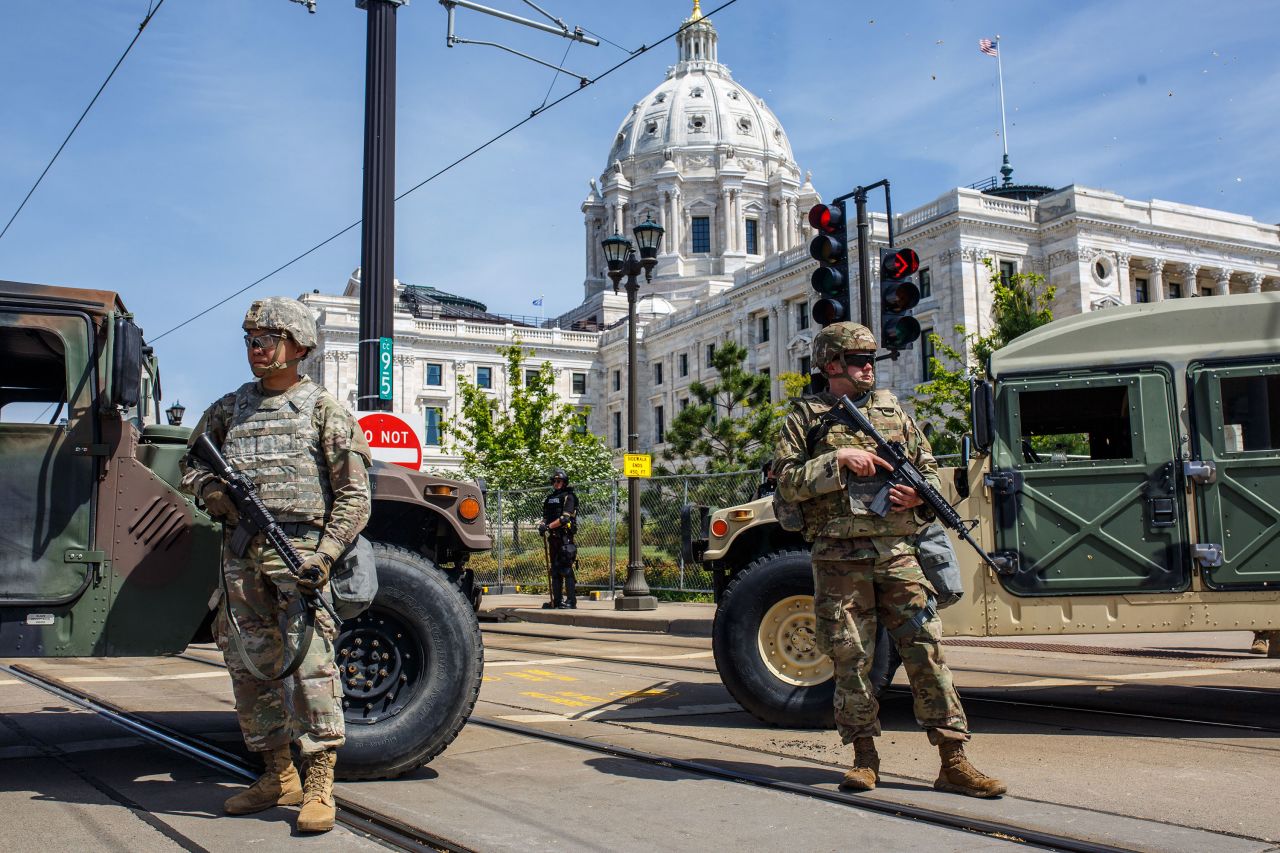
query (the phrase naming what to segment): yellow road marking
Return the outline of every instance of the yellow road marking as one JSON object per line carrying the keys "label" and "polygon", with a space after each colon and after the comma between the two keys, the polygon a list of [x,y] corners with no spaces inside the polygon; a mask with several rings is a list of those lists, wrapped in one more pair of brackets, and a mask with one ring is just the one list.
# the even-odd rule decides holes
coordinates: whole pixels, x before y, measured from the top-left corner
{"label": "yellow road marking", "polygon": [[522,692],[521,695],[532,698],[539,699],[561,705],[572,707],[589,707],[590,703],[562,697],[551,694],[536,692]]}

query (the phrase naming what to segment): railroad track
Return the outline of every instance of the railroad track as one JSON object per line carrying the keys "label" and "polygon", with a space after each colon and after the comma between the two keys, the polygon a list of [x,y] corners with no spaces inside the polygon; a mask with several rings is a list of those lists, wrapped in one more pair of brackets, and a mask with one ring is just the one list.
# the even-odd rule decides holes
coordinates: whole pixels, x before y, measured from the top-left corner
{"label": "railroad track", "polygon": [[[246,780],[256,779],[258,774],[234,754],[213,745],[124,709],[52,677],[38,673],[23,665],[0,665],[0,669],[13,677],[47,692],[78,707],[91,711],[134,734],[198,762]],[[435,850],[450,853],[476,853],[472,849],[418,827],[414,826],[336,795],[337,823],[394,849],[410,851]],[[188,659],[208,663],[213,662],[183,655]]]}
{"label": "railroad track", "polygon": [[[1060,835],[1013,824],[913,805],[865,798],[804,784],[789,782],[740,770],[732,770],[706,762],[666,756],[544,730],[504,720],[473,714],[469,720],[471,724],[542,742],[547,742],[597,754],[670,769],[696,776],[755,787],[1015,843],[1031,848],[1076,853],[1125,853],[1127,849],[1076,837]],[[0,669],[57,697],[98,714],[137,735],[193,759],[247,780],[258,775],[231,753],[118,706],[58,680],[17,664]],[[359,805],[337,796],[339,823],[397,850],[473,851],[462,845]],[[219,662],[186,653],[177,657],[210,666],[224,668]]]}
{"label": "railroad track", "polygon": [[[959,691],[965,702],[1086,714],[1158,722],[1221,728],[1270,734],[1280,734],[1280,727],[1135,712],[1049,702],[1040,702],[974,695],[971,689]],[[630,666],[707,674],[716,672],[714,667],[699,667],[658,660],[638,660],[633,656],[594,655],[541,648],[496,645],[486,642],[484,647],[490,650],[585,661],[602,662]],[[952,671],[1069,680],[1111,687],[1121,686],[1121,681],[1097,677],[959,667],[951,666]],[[1258,692],[1245,688],[1216,687],[1200,685],[1178,685],[1179,689],[1249,694]],[[520,632],[497,632],[515,636],[533,636],[567,642],[584,641],[577,638],[547,635],[533,635]],[[911,696],[909,688],[892,686],[887,689],[892,695]],[[988,689],[1000,689],[1000,685],[994,685]]]}

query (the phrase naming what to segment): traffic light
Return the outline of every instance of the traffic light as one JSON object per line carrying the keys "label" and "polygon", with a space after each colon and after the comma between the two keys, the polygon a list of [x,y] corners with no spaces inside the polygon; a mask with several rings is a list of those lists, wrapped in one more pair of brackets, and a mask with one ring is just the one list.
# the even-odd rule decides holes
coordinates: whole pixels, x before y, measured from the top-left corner
{"label": "traffic light", "polygon": [[905,313],[916,306],[920,299],[919,288],[908,278],[919,269],[919,257],[913,249],[882,248],[880,252],[880,278],[881,300],[880,325],[880,343],[882,347],[892,350],[904,349],[920,336],[922,330],[917,320]]}
{"label": "traffic light", "polygon": [[809,212],[809,223],[819,232],[810,245],[810,255],[820,263],[811,278],[811,284],[821,298],[813,305],[812,316],[818,326],[824,326],[849,319],[849,267],[844,203],[833,206],[817,204]]}

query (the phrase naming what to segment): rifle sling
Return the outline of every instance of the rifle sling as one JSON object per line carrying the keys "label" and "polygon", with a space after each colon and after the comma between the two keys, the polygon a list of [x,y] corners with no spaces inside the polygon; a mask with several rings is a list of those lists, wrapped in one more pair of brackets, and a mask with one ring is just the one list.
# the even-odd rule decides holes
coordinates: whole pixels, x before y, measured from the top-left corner
{"label": "rifle sling", "polygon": [[[308,651],[314,636],[315,607],[306,605],[300,593],[294,597],[286,610],[286,626],[301,612],[306,629],[296,652],[291,660],[287,658],[280,672],[275,675],[267,675],[256,666],[244,647],[241,631],[230,606],[228,589],[224,569],[220,574],[223,593],[223,605],[226,614],[231,646],[253,676],[262,681],[280,681],[294,674],[301,665]],[[282,628],[282,646],[287,647],[287,632]]]}

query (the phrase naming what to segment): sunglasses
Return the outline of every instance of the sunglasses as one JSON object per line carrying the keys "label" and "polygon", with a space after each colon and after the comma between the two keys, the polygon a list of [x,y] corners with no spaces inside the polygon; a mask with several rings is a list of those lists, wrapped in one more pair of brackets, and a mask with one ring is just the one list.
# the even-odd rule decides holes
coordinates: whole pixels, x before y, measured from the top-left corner
{"label": "sunglasses", "polygon": [[846,365],[862,368],[873,364],[875,360],[874,354],[858,353],[844,353],[844,360]]}
{"label": "sunglasses", "polygon": [[283,333],[269,333],[271,334],[251,335],[248,334],[244,335],[244,341],[247,348],[254,349],[274,349],[285,336]]}

